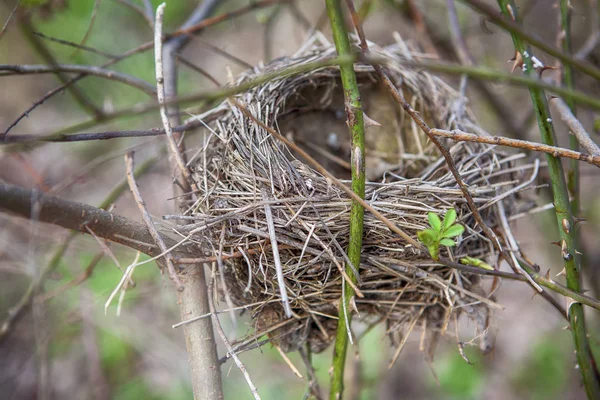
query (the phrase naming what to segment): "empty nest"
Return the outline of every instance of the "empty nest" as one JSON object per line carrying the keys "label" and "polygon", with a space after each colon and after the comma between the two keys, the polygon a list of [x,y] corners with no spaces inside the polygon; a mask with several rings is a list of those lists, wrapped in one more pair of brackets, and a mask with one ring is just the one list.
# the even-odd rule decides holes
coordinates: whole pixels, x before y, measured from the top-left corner
{"label": "empty nest", "polygon": [[[334,339],[338,315],[353,314],[368,324],[385,323],[393,343],[399,346],[413,329],[421,329],[431,352],[438,338],[462,313],[475,322],[475,337],[485,338],[480,343],[486,350],[490,345],[485,335],[495,303],[478,275],[444,267],[394,234],[369,212],[365,212],[363,247],[358,288],[364,297],[354,296],[349,310],[338,311],[349,237],[350,200],[340,189],[296,157],[294,153],[239,110],[228,100],[198,118],[208,122],[202,149],[190,161],[201,194],[188,213],[189,225],[180,226],[180,232],[193,233],[192,240],[200,245],[204,255],[218,262],[220,296],[231,306],[247,309],[257,330],[243,344],[265,335],[287,352],[308,344],[314,353],[324,350]],[[453,176],[435,148],[382,89],[371,66],[360,64],[355,66],[367,114],[384,126],[367,128],[367,172],[366,201],[416,240],[418,231],[428,228],[428,212],[442,216],[451,207],[458,212],[458,222],[467,227],[454,248],[442,248],[441,253],[454,259],[469,255],[495,264],[498,256],[471,214]],[[306,73],[273,80],[235,96],[256,118],[307,149],[341,179],[348,175],[345,148],[347,133],[338,67],[328,66]],[[498,204],[509,214],[516,212],[515,194],[526,186],[520,173],[532,174],[533,165],[514,166],[523,154],[509,154],[487,145],[447,142],[458,171],[466,182],[484,220],[502,240],[506,234],[499,219]],[[465,99],[437,77],[425,71],[402,66],[403,61],[418,58],[400,41],[384,49],[371,43],[372,53],[387,60],[384,67],[398,88],[431,125],[442,129],[458,128],[484,135],[465,106]],[[336,49],[318,34],[293,57],[277,60],[241,75],[233,84],[238,85],[265,74],[289,70],[306,63],[334,58]],[[269,234],[267,214],[271,214],[284,281],[292,317],[286,318]]]}

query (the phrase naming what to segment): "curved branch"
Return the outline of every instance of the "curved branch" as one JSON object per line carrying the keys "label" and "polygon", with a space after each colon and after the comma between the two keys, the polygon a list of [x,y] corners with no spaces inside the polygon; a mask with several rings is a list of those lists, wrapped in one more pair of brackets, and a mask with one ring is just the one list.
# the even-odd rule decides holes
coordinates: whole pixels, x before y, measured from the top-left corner
{"label": "curved branch", "polygon": [[95,66],[71,64],[41,65],[20,65],[0,64],[0,76],[7,76],[23,74],[41,74],[62,72],[65,73],[82,73],[115,81],[125,84],[143,91],[152,97],[156,97],[156,92],[153,86],[141,79],[129,75]]}
{"label": "curved branch", "polygon": [[[37,217],[38,221],[52,224],[83,233],[89,233],[86,227],[93,231],[95,235],[104,239],[121,244],[142,252],[151,256],[155,256],[161,253],[145,225],[116,214],[85,204],[48,196],[36,190],[30,190],[8,184],[0,183],[0,210],[11,212],[23,218],[31,218],[33,208],[39,202],[40,209]],[[172,239],[162,236],[168,248],[173,246],[177,243]]]}

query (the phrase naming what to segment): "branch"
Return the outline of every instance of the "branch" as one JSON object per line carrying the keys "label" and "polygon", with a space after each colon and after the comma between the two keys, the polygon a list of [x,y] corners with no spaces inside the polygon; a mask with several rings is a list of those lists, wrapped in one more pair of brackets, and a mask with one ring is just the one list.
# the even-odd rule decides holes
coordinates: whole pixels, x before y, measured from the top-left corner
{"label": "branch", "polygon": [[568,126],[571,136],[575,135],[576,139],[575,147],[577,142],[591,155],[595,157],[600,157],[600,148],[592,139],[581,123],[575,116],[568,105],[560,98],[554,98],[550,101],[558,112],[562,121]]}
{"label": "branch", "polygon": [[465,141],[519,148],[527,150],[543,152],[554,157],[562,157],[585,162],[600,167],[600,155],[596,155],[592,156],[560,147],[522,140],[496,136],[480,136],[475,134],[464,132],[458,129],[450,131],[433,128],[431,131],[434,135],[451,139],[455,141]]}
{"label": "branch", "polygon": [[179,291],[183,290],[183,286],[178,278],[176,273],[172,255],[169,251],[160,234],[156,231],[153,220],[147,210],[145,202],[142,197],[134,175],[134,167],[133,152],[128,152],[125,157],[126,167],[126,172],[127,180],[135,201],[142,215],[142,218],[146,226],[154,241],[164,255],[168,270],[169,276],[176,285]]}
{"label": "branch", "polygon": [[[142,224],[116,214],[85,204],[44,195],[43,193],[36,190],[29,190],[3,183],[0,183],[0,209],[10,212],[24,218],[31,218],[33,208],[39,204],[39,212],[38,221],[52,224],[83,233],[89,233],[87,228],[94,232],[97,236],[110,241],[124,245],[152,256],[156,256],[161,253],[146,227]],[[171,248],[178,242],[163,236],[166,244]]]}
{"label": "branch", "polygon": [[0,64],[0,77],[5,76],[30,74],[63,73],[81,73],[119,82],[125,84],[143,91],[147,94],[153,97],[156,95],[155,89],[148,83],[141,79],[129,75],[95,66],[63,64],[47,65],[18,65]]}
{"label": "branch", "polygon": [[[339,65],[344,94],[347,122],[351,136],[351,165],[352,193],[364,200],[365,192],[365,137],[362,106],[356,76],[354,70],[354,63],[350,61]],[[342,399],[344,385],[344,371],[348,342],[351,338],[350,324],[352,316],[350,312],[350,300],[355,294],[350,284],[344,279],[342,285],[342,297],[340,301],[339,314],[333,356],[330,392],[330,400]],[[359,202],[353,201],[350,212],[350,235],[347,253],[351,264],[346,265],[346,272],[349,276],[352,284],[356,284],[357,280],[354,269],[358,272],[362,249],[364,213],[364,208]],[[351,47],[340,2],[342,0],[327,0],[326,5],[336,49],[339,56],[347,56],[352,54]]]}

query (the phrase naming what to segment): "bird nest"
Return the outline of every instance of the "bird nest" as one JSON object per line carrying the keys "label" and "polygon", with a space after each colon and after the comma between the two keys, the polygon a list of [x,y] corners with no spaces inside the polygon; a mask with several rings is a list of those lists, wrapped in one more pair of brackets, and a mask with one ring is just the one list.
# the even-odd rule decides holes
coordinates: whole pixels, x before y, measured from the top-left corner
{"label": "bird nest", "polygon": [[[490,321],[490,309],[496,307],[478,274],[463,272],[437,263],[426,254],[396,235],[371,213],[365,211],[363,245],[357,288],[361,294],[353,296],[348,309],[339,310],[345,276],[341,271],[347,263],[351,200],[339,187],[307,165],[291,150],[228,100],[198,118],[207,121],[203,147],[190,162],[201,194],[188,213],[190,224],[179,227],[200,245],[204,254],[219,263],[219,294],[232,306],[247,309],[253,321],[256,339],[265,334],[285,351],[292,351],[307,343],[314,352],[322,351],[333,341],[338,317],[352,314],[367,323],[385,323],[392,341],[398,346],[416,328],[423,330],[423,338],[432,345],[462,313],[475,322],[475,335],[483,338]],[[455,260],[468,255],[496,264],[494,248],[474,219],[450,170],[436,149],[382,87],[372,66],[358,63],[355,67],[366,114],[383,125],[367,127],[367,167],[366,202],[415,239],[418,231],[428,228],[428,212],[442,216],[451,207],[459,214],[457,221],[466,228],[454,248],[441,248],[441,254]],[[241,75],[233,84],[238,85],[278,71],[284,77],[271,80],[234,97],[258,120],[296,142],[342,180],[349,176],[346,124],[339,69],[331,65],[300,74],[286,73],[311,62],[335,58],[335,48],[317,36],[291,58],[279,59]],[[507,213],[515,213],[515,193],[523,188],[519,175],[532,166],[515,167],[515,161],[523,158],[521,154],[507,154],[491,146],[474,143],[445,143],[485,222],[501,239],[506,235],[496,210],[500,202]],[[385,49],[372,44],[372,53],[383,59],[390,78],[428,123],[442,129],[458,128],[480,132],[462,96],[433,74],[401,65],[405,60],[417,58],[402,41]],[[286,303],[290,305],[291,317],[286,317]]]}

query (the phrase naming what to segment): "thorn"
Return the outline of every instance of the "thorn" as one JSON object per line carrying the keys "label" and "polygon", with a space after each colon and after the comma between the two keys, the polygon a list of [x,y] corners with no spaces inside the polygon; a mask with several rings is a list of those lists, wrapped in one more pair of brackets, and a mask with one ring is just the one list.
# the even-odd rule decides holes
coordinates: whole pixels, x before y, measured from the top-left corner
{"label": "thorn", "polygon": [[570,330],[568,331],[572,330],[570,325],[567,325],[563,327],[562,330]]}
{"label": "thorn", "polygon": [[566,269],[564,268],[555,276],[558,277],[562,275],[565,275],[566,277]]}
{"label": "thorn", "polygon": [[550,270],[548,270],[545,275],[545,278],[548,280],[550,280]]}
{"label": "thorn", "polygon": [[511,71],[512,74],[514,72],[516,68],[523,68],[524,63],[523,62],[522,54],[520,52],[516,51],[515,52],[515,56],[508,61],[514,61]]}
{"label": "thorn", "polygon": [[578,255],[583,255],[583,253],[575,249],[575,254]]}
{"label": "thorn", "polygon": [[576,217],[574,217],[574,224],[577,225],[579,223],[586,222],[588,221],[584,218]]}
{"label": "thorn", "polygon": [[363,117],[365,129],[366,128],[374,126],[378,127],[382,127],[382,125],[378,122],[372,119],[364,112],[363,113]]}
{"label": "thorn", "polygon": [[550,244],[556,245],[560,247],[561,245],[561,241],[552,241],[554,242],[550,242]]}
{"label": "thorn", "polygon": [[553,66],[543,66],[538,69],[537,68],[538,74],[538,75],[541,79],[543,72],[545,72],[547,70],[556,70],[557,68]]}

